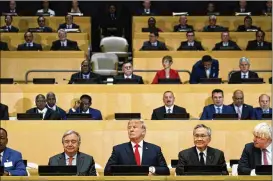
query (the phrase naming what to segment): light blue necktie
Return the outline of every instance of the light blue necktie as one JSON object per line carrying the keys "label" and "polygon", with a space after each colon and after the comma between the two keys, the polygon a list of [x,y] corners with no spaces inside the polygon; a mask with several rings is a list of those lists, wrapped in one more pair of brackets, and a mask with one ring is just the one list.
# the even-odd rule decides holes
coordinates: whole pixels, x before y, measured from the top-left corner
{"label": "light blue necktie", "polygon": [[217,109],[217,114],[221,114],[221,109],[219,107],[215,109]]}
{"label": "light blue necktie", "polygon": [[171,113],[171,109],[168,109],[168,113]]}

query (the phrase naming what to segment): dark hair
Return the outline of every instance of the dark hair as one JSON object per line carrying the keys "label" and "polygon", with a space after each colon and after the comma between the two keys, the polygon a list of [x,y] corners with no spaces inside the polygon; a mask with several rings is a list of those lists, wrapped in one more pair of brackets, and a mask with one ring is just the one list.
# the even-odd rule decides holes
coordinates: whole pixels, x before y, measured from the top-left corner
{"label": "dark hair", "polygon": [[126,61],[122,63],[122,66],[128,63],[131,63],[129,64],[133,65],[133,62],[131,61]]}
{"label": "dark hair", "polygon": [[91,96],[90,96],[86,94],[82,95],[80,98],[80,100],[83,99],[88,99],[91,104],[92,99]]}
{"label": "dark hair", "polygon": [[45,21],[45,17],[41,15],[39,17],[38,15],[37,22],[38,23],[40,18],[43,18]]}
{"label": "dark hair", "polygon": [[167,55],[162,58],[162,62],[165,62],[163,61],[168,60],[170,64],[171,62],[172,64],[173,60],[172,57],[168,55]]}
{"label": "dark hair", "polygon": [[153,34],[158,37],[159,35],[160,34],[156,31],[153,31],[149,33],[152,34]]}
{"label": "dark hair", "polygon": [[251,16],[246,16],[244,19],[244,23],[246,19],[248,19],[252,20]]}
{"label": "dark hair", "polygon": [[205,55],[203,56],[201,61],[204,62],[212,62],[212,57],[209,55]]}
{"label": "dark hair", "polygon": [[41,98],[46,99],[44,95],[42,94],[38,94],[35,99],[36,101],[39,97],[43,97]]}
{"label": "dark hair", "polygon": [[5,15],[5,22],[8,16],[12,19],[10,20],[13,21],[13,17],[10,15]]}
{"label": "dark hair", "polygon": [[148,20],[148,23],[151,19],[152,20],[156,23],[156,19],[154,17],[150,17]]}
{"label": "dark hair", "polygon": [[73,20],[73,15],[69,14],[68,14],[65,16],[65,20],[67,16],[71,16]]}
{"label": "dark hair", "polygon": [[6,134],[7,138],[8,137],[8,133],[7,133],[6,129],[0,127],[0,130],[3,130]]}
{"label": "dark hair", "polygon": [[186,34],[187,37],[189,33],[193,33],[194,37],[195,35],[194,31],[187,31]]}
{"label": "dark hair", "polygon": [[262,32],[264,38],[265,36],[265,32],[263,30],[260,30],[256,31],[256,38],[259,32]]}
{"label": "dark hair", "polygon": [[212,97],[214,93],[222,93],[223,97],[224,95],[224,94],[223,90],[219,89],[214,89],[212,92]]}

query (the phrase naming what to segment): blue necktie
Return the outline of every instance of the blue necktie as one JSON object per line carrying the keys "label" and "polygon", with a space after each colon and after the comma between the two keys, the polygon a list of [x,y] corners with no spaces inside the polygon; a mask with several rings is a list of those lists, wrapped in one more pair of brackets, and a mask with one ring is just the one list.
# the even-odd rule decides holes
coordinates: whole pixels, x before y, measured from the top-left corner
{"label": "blue necktie", "polygon": [[221,114],[221,110],[218,106],[217,110],[217,114]]}
{"label": "blue necktie", "polygon": [[168,109],[168,113],[171,113],[171,109]]}

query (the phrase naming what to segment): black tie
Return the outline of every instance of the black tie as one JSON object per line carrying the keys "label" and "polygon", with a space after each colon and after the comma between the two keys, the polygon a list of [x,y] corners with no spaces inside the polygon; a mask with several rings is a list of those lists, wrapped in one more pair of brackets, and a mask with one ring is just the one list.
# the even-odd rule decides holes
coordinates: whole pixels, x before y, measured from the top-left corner
{"label": "black tie", "polygon": [[200,163],[201,165],[205,165],[204,156],[203,158],[204,154],[205,153],[201,152],[199,153],[200,157]]}

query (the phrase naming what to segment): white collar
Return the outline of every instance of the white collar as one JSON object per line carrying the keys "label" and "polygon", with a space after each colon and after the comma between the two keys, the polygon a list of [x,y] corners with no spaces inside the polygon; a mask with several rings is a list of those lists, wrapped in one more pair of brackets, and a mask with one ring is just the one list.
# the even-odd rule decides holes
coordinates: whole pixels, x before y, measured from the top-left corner
{"label": "white collar", "polygon": [[82,111],[80,111],[84,114],[89,114],[89,107],[88,110],[86,112]]}
{"label": "white collar", "polygon": [[[207,147],[203,152],[205,157],[207,156]],[[202,152],[196,147],[197,153],[199,158],[199,154]]]}
{"label": "white collar", "polygon": [[249,71],[245,73],[241,72],[241,75],[245,75],[248,76],[249,72]]}
{"label": "white collar", "polygon": [[168,108],[165,104],[165,109],[167,113],[169,108],[170,109],[171,109],[172,114],[173,112],[174,105],[173,105],[169,107]]}
{"label": "white collar", "polygon": [[234,104],[233,104],[236,110],[236,108],[242,109],[243,105],[243,103],[241,106],[237,106]]}
{"label": "white collar", "polygon": [[[65,152],[65,160],[68,160],[70,158]],[[74,161],[75,160],[77,156],[77,152],[73,157]]]}
{"label": "white collar", "polygon": [[271,156],[272,150],[272,143],[270,143],[270,145],[266,148],[267,152],[269,152]]}
{"label": "white collar", "polygon": [[38,112],[38,113],[42,113],[45,114],[47,110],[46,106],[42,111],[37,108]]}
{"label": "white collar", "polygon": [[[141,140],[138,144],[140,148],[143,148],[143,140]],[[132,148],[134,149],[136,144],[137,143],[135,143],[131,141]]]}
{"label": "white collar", "polygon": [[56,104],[52,107],[50,107],[47,103],[48,108],[54,110],[55,112],[57,107]]}
{"label": "white collar", "polygon": [[222,110],[223,109],[223,105],[219,106],[219,107],[215,105],[214,106],[215,109],[220,108]]}
{"label": "white collar", "polygon": [[124,74],[124,77],[125,79],[128,78],[132,79],[132,74],[128,76]]}

